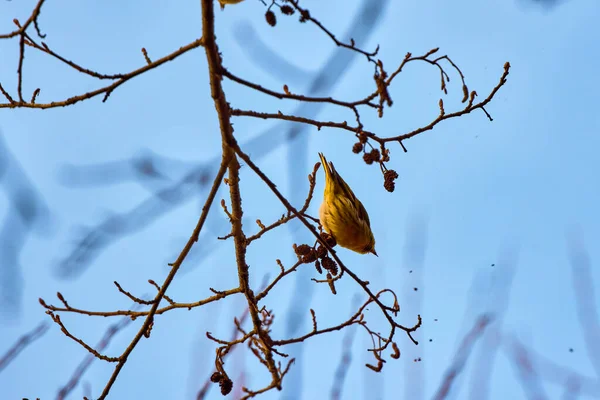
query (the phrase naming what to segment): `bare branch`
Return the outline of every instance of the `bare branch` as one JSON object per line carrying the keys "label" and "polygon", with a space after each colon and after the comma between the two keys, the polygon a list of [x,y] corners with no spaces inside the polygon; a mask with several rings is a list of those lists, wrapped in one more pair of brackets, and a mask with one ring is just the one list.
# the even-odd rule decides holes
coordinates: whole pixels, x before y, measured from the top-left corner
{"label": "bare branch", "polygon": [[170,61],[171,61],[193,49],[203,46],[203,39],[200,38],[182,47],[168,55],[161,58],[153,62],[123,75],[111,84],[93,91],[87,92],[83,94],[74,96],[61,101],[55,101],[48,103],[43,103],[25,102],[21,97],[19,102],[0,103],[0,108],[31,108],[44,109],[62,107],[72,105],[84,100],[90,99],[99,95],[104,94],[103,102],[107,100],[111,93],[118,87],[131,79]]}
{"label": "bare branch", "polygon": [[154,299],[154,303],[148,314],[144,323],[130,344],[120,357],[120,359],[112,375],[103,390],[99,400],[105,399],[126,361],[128,357],[142,337],[147,331],[157,311],[160,301],[164,296],[180,267],[193,245],[197,240],[210,210],[215,197],[231,158],[231,155],[224,152],[220,168],[215,178],[210,192],[204,206],[200,217],[196,227],[181,253],[175,262],[171,265],[172,269]]}
{"label": "bare branch", "polygon": [[[84,374],[96,358],[93,354],[88,354],[77,367],[69,380],[59,391],[57,395],[57,400],[64,400],[78,384]],[[117,323],[110,326],[109,327],[102,338],[95,347],[99,351],[103,351],[110,343],[113,337],[131,323],[132,319],[128,317],[124,317]]]}

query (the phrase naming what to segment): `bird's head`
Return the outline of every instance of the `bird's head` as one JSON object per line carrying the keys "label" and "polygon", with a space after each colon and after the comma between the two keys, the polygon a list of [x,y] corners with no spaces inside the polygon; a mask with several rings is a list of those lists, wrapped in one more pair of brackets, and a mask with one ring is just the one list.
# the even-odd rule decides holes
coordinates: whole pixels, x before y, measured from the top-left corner
{"label": "bird's head", "polygon": [[367,243],[363,248],[361,252],[362,254],[371,253],[377,256],[378,256],[375,249],[375,240],[372,234],[371,232]]}

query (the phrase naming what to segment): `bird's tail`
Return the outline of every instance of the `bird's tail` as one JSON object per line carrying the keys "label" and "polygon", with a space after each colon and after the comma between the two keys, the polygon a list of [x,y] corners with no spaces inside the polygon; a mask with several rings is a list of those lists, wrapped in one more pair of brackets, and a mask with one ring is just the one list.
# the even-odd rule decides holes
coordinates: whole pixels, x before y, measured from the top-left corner
{"label": "bird's tail", "polygon": [[356,198],[354,194],[348,185],[336,170],[332,162],[328,162],[322,153],[318,153],[325,172],[325,191],[333,193],[341,193],[349,199],[355,200]]}
{"label": "bird's tail", "polygon": [[322,166],[323,166],[326,178],[326,182],[331,180],[332,176],[332,167],[323,154],[319,152],[318,154],[320,158]]}
{"label": "bird's tail", "polygon": [[333,192],[336,178],[332,163],[328,162],[325,157],[322,153],[318,153],[325,173],[325,194]]}

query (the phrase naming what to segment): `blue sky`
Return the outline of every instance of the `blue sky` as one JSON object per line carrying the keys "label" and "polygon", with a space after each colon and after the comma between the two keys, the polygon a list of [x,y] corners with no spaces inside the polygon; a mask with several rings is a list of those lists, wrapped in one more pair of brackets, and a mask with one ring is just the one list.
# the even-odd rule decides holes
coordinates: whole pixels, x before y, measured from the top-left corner
{"label": "blue sky", "polygon": [[[598,161],[600,122],[597,97],[600,63],[598,55],[600,4],[595,0],[570,0],[548,10],[522,1],[407,2],[368,0],[384,9],[374,30],[357,44],[369,49],[381,44],[380,56],[391,70],[409,51],[416,55],[438,46],[462,68],[470,88],[484,98],[499,79],[505,61],[512,63],[510,78],[487,109],[495,119],[490,123],[481,111],[447,122],[407,142],[408,154],[393,146],[391,166],[401,174],[393,194],[385,192],[377,167],[365,165],[350,151],[355,138],[346,131],[304,129],[294,147],[273,145],[285,141],[290,124],[234,118],[237,139],[282,191],[300,205],[307,186],[306,177],[321,150],[329,157],[369,210],[380,258],[339,251],[346,264],[374,287],[392,287],[401,295],[401,322],[412,325],[418,312],[424,319],[417,348],[400,335],[401,360],[389,360],[380,375],[367,370],[369,338],[357,330],[343,399],[432,398],[461,340],[479,313],[490,310],[502,317],[489,329],[503,337],[490,381],[490,399],[527,398],[514,371],[507,345],[514,336],[544,357],[590,378],[600,379],[588,357],[577,314],[568,243],[589,253],[592,273],[588,282],[600,287],[598,267],[600,231]],[[66,274],[63,261],[82,234],[110,216],[127,214],[165,184],[161,181],[140,183],[129,170],[127,160],[149,154],[161,156],[159,165],[176,181],[197,163],[206,164],[219,155],[220,143],[203,50],[199,49],[120,87],[105,104],[96,98],[68,108],[48,110],[0,110],[0,127],[5,145],[44,200],[49,215],[27,240],[18,261],[23,283],[19,314],[4,310],[0,330],[0,352],[46,317],[37,299],[53,302],[60,290],[73,306],[102,310],[129,307],[131,302],[114,289],[115,280],[134,293],[153,293],[147,279],[160,282],[193,228],[206,193],[191,186],[185,201],[173,208],[159,205],[153,212],[166,211],[157,218],[139,218],[130,234],[112,242],[76,274]],[[110,74],[143,66],[142,46],[154,60],[201,36],[199,2],[47,2],[40,21],[50,47],[81,64]],[[203,332],[229,337],[233,316],[242,314],[244,302],[237,297],[194,311],[176,311],[158,318],[150,338],[136,348],[113,389],[111,398],[191,399],[212,370],[214,351]],[[275,90],[287,84],[293,93],[308,92],[314,79],[337,48],[316,28],[282,16],[274,29],[264,22],[264,7],[258,0],[250,0],[217,13],[217,40],[229,71]],[[4,398],[53,397],[87,353],[54,327],[0,374],[0,387]],[[348,316],[358,287],[346,278],[334,297],[325,286],[309,282],[316,273],[310,266],[286,279],[265,303],[276,311],[275,338],[311,330],[309,308],[315,308],[320,326],[337,323]],[[448,111],[460,106],[461,91],[454,74],[447,97],[440,93],[438,71],[424,64],[409,64],[390,91],[395,104],[381,120],[365,111],[365,123],[381,136],[399,135],[426,124],[438,114],[437,102],[442,95]],[[178,301],[193,301],[210,295],[208,287],[229,288],[237,282],[231,243],[215,239],[227,232],[227,221],[220,208],[215,208],[206,234],[168,293]],[[342,334],[330,334],[289,350],[298,360],[283,393],[270,393],[263,398],[310,399],[327,397],[342,350]],[[99,83],[74,73],[48,57],[29,51],[26,59],[25,94],[41,86],[39,101],[51,101],[97,88]],[[251,248],[248,257],[254,284],[258,286],[266,273],[277,273],[276,257],[289,266],[293,261],[292,243],[311,237],[290,227],[274,232]],[[273,221],[285,211],[248,168],[241,167],[247,229],[255,230],[253,220]],[[325,94],[344,99],[356,99],[372,91],[371,66],[358,57],[346,57],[348,65]],[[344,37],[362,3],[306,1],[302,3],[331,30]],[[298,104],[270,99],[225,81],[228,99],[234,107],[294,113]],[[475,376],[496,336],[490,335],[477,347],[453,398],[476,398]],[[72,331],[90,343],[97,343],[110,321],[66,314],[62,319]],[[268,378],[249,355],[237,351],[227,364],[234,377],[247,366],[247,385],[258,389]],[[0,43],[0,82],[8,88],[16,87],[17,41]],[[0,3],[0,31],[12,31],[14,16],[24,21],[35,2],[22,0]],[[96,397],[111,373],[113,366],[96,361],[84,377]],[[299,110],[325,120],[353,119],[346,111],[329,106]],[[106,352],[117,356],[135,334],[135,323],[115,337]],[[552,379],[542,381],[547,398],[560,398],[565,385]],[[0,197],[0,217],[4,220],[12,211],[4,188]],[[264,44],[291,64],[280,66],[264,54]],[[320,174],[311,212],[316,215],[323,186]],[[386,330],[374,309],[367,318]],[[109,184],[98,184],[98,179],[110,175]],[[221,398],[215,387],[208,398]],[[72,397],[84,395],[79,386]],[[264,56],[254,61],[250,52]],[[592,301],[599,304],[598,289]]]}

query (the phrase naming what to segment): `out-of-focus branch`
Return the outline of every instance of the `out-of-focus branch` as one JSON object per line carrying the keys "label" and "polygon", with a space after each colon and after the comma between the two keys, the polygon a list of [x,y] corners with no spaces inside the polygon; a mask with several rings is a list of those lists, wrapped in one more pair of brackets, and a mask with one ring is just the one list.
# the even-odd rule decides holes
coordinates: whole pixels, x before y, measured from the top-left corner
{"label": "out-of-focus branch", "polygon": [[433,398],[435,400],[442,400],[446,398],[456,378],[463,370],[474,346],[477,341],[482,335],[489,324],[492,320],[492,316],[484,315],[479,317],[472,328],[463,339],[463,340],[456,352],[452,363],[446,371],[438,388]]}
{"label": "out-of-focus branch", "polygon": [[600,379],[600,316],[598,312],[597,299],[593,284],[591,264],[590,258],[584,244],[581,232],[573,231],[568,235],[568,243],[569,259],[571,266],[573,285],[573,290],[576,302],[578,319],[584,337],[587,353],[591,363],[595,370],[597,379]]}
{"label": "out-of-focus branch", "polygon": [[[355,327],[350,327],[346,332],[341,343],[342,356],[340,358],[333,380],[333,385],[331,391],[331,400],[340,400],[346,377],[352,361],[352,347],[357,328]],[[354,309],[358,303],[358,295],[356,295],[352,302],[352,309]]]}
{"label": "out-of-focus branch", "polygon": [[[394,267],[403,272],[404,278],[401,287],[400,301],[404,312],[412,314],[421,314],[424,308],[423,304],[428,292],[425,284],[427,247],[429,239],[428,224],[428,217],[422,212],[412,212],[408,219],[404,233],[404,242],[401,248],[396,248],[396,255],[392,255],[394,262]],[[403,372],[403,381],[402,388],[398,390],[399,396],[404,399],[419,400],[424,400],[428,384],[425,371],[427,364],[419,361],[422,357],[426,357],[429,362],[435,356],[431,353],[427,354],[428,347],[422,346],[409,346],[402,352],[405,360],[402,366]],[[422,330],[421,335],[430,334]],[[414,361],[406,363],[406,359]],[[431,315],[427,318],[431,320]]]}
{"label": "out-of-focus branch", "polygon": [[11,151],[0,132],[0,183],[8,204],[0,229],[0,311],[1,317],[11,317],[16,316],[20,308],[22,299],[23,281],[21,269],[21,259],[28,237],[37,230],[45,230],[49,228],[48,218],[50,214],[47,204],[17,158]]}
{"label": "out-of-focus branch", "polygon": [[547,394],[544,391],[538,372],[531,359],[526,348],[514,337],[505,337],[504,344],[510,347],[509,352],[513,359],[513,365],[519,381],[527,397],[532,400],[544,400],[548,398]]}
{"label": "out-of-focus branch", "polygon": [[565,392],[576,392],[583,396],[595,398],[600,398],[600,379],[585,376],[578,372],[570,368],[560,365],[546,357],[545,355],[535,351],[534,349],[527,349],[530,358],[535,364],[541,378],[551,383],[565,385]]}
{"label": "out-of-focus branch", "polygon": [[[469,394],[469,400],[487,400],[491,393],[490,387],[498,352],[501,342],[501,331],[505,315],[508,309],[511,291],[517,269],[518,257],[518,247],[516,243],[507,244],[500,250],[495,266],[487,271],[491,287],[481,288],[485,293],[484,297],[480,299],[471,297],[472,314],[468,318],[484,313],[494,315],[494,320],[486,330],[472,359]],[[456,390],[449,397],[458,398]]]}
{"label": "out-of-focus branch", "polygon": [[564,386],[564,390],[563,395],[561,398],[563,400],[578,400],[580,393],[580,385],[578,380],[576,377],[572,377],[567,380]]}
{"label": "out-of-focus branch", "polygon": [[26,348],[38,339],[40,338],[48,331],[49,325],[46,321],[44,321],[31,331],[18,339],[17,341],[5,354],[0,357],[0,372],[4,369]]}
{"label": "out-of-focus branch", "polygon": [[[209,187],[210,175],[218,173],[215,164],[207,163],[196,167],[187,173],[180,179],[158,190],[129,211],[109,217],[94,227],[86,229],[77,243],[74,250],[69,253],[59,264],[59,275],[64,276],[73,276],[82,272],[96,256],[109,245],[124,235],[140,230],[153,222],[159,217],[197,192],[199,188]],[[219,160],[211,160],[218,165]]]}

